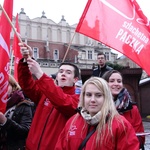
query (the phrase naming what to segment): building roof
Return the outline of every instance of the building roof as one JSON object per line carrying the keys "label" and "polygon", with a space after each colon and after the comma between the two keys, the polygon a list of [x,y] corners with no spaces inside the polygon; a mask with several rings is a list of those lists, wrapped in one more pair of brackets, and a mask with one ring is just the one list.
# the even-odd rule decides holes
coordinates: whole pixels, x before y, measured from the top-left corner
{"label": "building roof", "polygon": [[146,83],[150,82],[150,77],[146,77],[148,78],[141,79],[139,83],[139,85],[142,85]]}

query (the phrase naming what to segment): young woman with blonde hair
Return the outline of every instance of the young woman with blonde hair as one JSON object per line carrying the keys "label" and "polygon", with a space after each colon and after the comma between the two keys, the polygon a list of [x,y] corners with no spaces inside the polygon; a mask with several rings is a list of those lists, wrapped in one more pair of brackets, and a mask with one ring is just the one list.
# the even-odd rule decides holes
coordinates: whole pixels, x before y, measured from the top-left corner
{"label": "young woman with blonde hair", "polygon": [[92,77],[86,81],[82,87],[80,97],[80,101],[78,106],[79,113],[70,118],[60,136],[57,143],[55,150],[83,150],[81,149],[88,150],[126,150],[124,149],[133,150],[138,150],[139,146],[138,140],[136,136],[133,128],[129,122],[123,117],[118,113],[115,107],[110,89],[107,83],[104,79],[97,77]]}

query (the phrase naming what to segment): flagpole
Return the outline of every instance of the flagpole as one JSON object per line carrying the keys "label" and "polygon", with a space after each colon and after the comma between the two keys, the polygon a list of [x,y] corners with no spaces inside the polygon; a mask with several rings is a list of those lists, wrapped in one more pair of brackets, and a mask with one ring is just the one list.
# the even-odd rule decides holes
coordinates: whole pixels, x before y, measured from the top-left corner
{"label": "flagpole", "polygon": [[64,62],[68,53],[68,52],[70,48],[70,46],[74,38],[76,32],[74,32],[74,34],[70,42],[65,54],[63,59],[62,62]]}
{"label": "flagpole", "polygon": [[12,50],[10,63],[10,74],[12,74],[12,70],[13,58],[13,50]]}
{"label": "flagpole", "polygon": [[4,14],[6,17],[11,26],[13,30],[20,42],[21,43],[23,43],[16,30],[9,17],[5,10],[1,5],[0,3],[0,7],[4,13]]}

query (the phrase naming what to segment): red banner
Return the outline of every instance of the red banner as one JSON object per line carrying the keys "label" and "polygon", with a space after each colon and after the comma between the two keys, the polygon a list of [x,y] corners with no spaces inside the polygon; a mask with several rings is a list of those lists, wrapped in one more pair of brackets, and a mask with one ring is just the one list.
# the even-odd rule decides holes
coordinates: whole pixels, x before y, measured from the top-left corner
{"label": "red banner", "polygon": [[150,75],[150,66],[149,68],[150,61],[149,56],[150,58],[150,49],[149,51],[150,43],[150,22],[145,16],[139,6],[135,0],[88,0],[87,4],[76,28],[76,31],[92,38],[99,41],[125,55],[132,60],[147,72],[148,75]]}
{"label": "red banner", "polygon": [[[10,57],[10,36],[11,28],[10,24],[7,19],[5,15],[2,10],[0,25],[0,112],[3,112],[4,114],[6,107],[7,98],[8,80],[8,76],[10,64],[9,65]],[[12,21],[13,5],[13,0],[5,0],[3,6],[4,9]]]}
{"label": "red banner", "polygon": [[[14,77],[16,80],[17,82],[18,80],[18,75],[17,70],[19,61],[22,57],[20,50],[20,46],[18,45],[19,41],[18,36],[17,38],[16,34],[14,34],[13,49],[15,58],[14,61]],[[18,34],[20,34],[20,30],[18,18],[18,13],[16,16],[16,22],[15,27]]]}

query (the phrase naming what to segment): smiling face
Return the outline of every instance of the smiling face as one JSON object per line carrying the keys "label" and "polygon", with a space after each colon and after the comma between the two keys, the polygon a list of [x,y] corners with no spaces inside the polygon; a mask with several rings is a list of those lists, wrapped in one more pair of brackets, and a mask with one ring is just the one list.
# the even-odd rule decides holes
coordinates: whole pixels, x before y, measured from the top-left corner
{"label": "smiling face", "polygon": [[115,97],[118,95],[123,88],[122,76],[118,73],[113,73],[109,78],[108,83],[111,90],[112,95]]}
{"label": "smiling face", "polygon": [[59,69],[57,76],[58,86],[62,87],[67,86],[73,86],[74,84],[78,79],[77,76],[75,79],[74,75],[75,77],[75,71],[73,66],[67,65],[62,65]]}
{"label": "smiling face", "polygon": [[102,91],[99,90],[95,85],[90,83],[90,84],[87,85],[85,89],[84,102],[86,110],[90,113],[91,116],[93,116],[101,110],[104,100],[104,96],[102,92]]}

